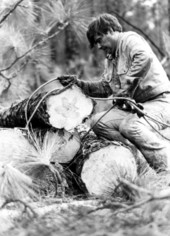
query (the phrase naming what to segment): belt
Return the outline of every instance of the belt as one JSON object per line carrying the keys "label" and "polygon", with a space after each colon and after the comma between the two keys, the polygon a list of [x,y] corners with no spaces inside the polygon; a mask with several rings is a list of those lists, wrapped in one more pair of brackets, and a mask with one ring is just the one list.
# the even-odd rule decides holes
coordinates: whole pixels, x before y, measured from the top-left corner
{"label": "belt", "polygon": [[153,100],[162,96],[165,94],[170,94],[170,91],[166,91],[164,92],[159,94],[147,100],[146,102],[149,101]]}

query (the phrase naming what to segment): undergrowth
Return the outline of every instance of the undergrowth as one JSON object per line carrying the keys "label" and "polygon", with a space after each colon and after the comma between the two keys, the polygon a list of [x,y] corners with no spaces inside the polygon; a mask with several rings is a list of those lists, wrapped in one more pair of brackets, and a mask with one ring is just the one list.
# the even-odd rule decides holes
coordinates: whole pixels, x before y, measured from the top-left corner
{"label": "undergrowth", "polygon": [[[133,236],[138,235],[142,236],[155,235],[161,236],[170,234],[170,203],[169,205],[170,197],[169,185],[170,179],[170,173],[167,172],[155,174],[150,168],[133,183],[120,180],[120,182],[126,190],[125,195],[110,197],[80,196],[67,196],[63,198],[54,198],[48,197],[40,199],[38,202],[34,202],[29,205],[37,215],[35,217],[23,204],[17,203],[11,203],[0,210],[0,217],[4,220],[6,214],[6,230],[3,231],[3,224],[1,224],[1,235],[22,235],[27,236],[31,235],[36,236],[40,235],[44,236],[47,235],[51,236],[56,235],[125,235]],[[8,221],[13,223],[7,227]]]}

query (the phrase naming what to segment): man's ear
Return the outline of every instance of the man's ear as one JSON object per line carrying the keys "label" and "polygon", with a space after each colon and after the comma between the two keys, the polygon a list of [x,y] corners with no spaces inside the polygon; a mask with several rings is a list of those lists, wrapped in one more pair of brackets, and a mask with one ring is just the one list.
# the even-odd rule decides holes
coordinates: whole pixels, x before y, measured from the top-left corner
{"label": "man's ear", "polygon": [[110,33],[116,32],[111,28],[107,31]]}

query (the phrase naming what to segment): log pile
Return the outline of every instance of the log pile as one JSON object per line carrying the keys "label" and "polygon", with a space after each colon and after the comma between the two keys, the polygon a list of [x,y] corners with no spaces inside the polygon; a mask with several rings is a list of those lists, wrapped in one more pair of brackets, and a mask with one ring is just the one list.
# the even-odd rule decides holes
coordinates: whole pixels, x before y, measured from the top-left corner
{"label": "log pile", "polygon": [[[83,127],[82,122],[93,114],[94,106],[94,102],[84,94],[77,86],[74,85],[62,90],[57,90],[49,94],[39,94],[30,99],[27,99],[11,107],[0,114],[0,126],[2,127],[0,131],[0,154],[1,152],[0,162],[3,167],[9,165],[16,170],[30,179],[25,181],[25,188],[23,192],[27,193],[30,186],[29,181],[32,180],[32,189],[35,189],[37,194],[49,194],[54,196],[65,193],[71,194],[84,193],[99,195],[104,195],[114,191],[118,183],[118,178],[123,177],[133,181],[137,175],[137,169],[134,157],[131,151],[120,143],[99,139],[91,131],[87,136],[87,130],[80,131],[77,127]],[[4,183],[3,177],[5,169],[0,174],[0,197],[2,194],[2,187]],[[8,185],[6,187],[7,197],[15,190]],[[21,131],[15,127],[22,127],[27,129]]]}

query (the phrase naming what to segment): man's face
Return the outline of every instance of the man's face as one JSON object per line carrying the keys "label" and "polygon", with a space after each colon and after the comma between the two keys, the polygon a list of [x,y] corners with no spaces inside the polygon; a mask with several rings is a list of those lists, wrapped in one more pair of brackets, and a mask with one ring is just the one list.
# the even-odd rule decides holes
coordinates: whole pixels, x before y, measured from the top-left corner
{"label": "man's face", "polygon": [[116,47],[117,41],[115,36],[114,33],[109,32],[106,34],[100,35],[96,35],[95,37],[95,41],[98,48],[104,51],[105,55],[105,56],[108,60],[112,60],[115,56]]}

